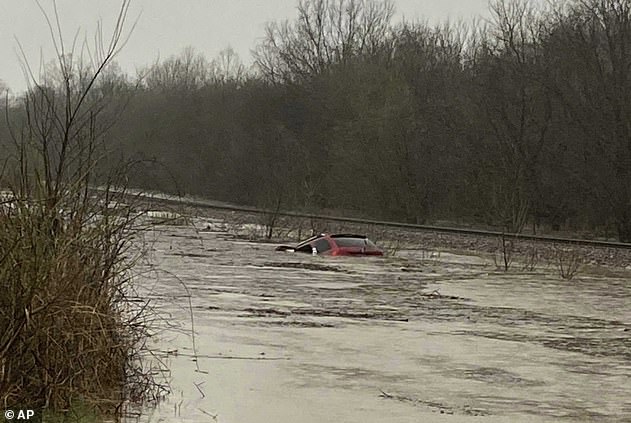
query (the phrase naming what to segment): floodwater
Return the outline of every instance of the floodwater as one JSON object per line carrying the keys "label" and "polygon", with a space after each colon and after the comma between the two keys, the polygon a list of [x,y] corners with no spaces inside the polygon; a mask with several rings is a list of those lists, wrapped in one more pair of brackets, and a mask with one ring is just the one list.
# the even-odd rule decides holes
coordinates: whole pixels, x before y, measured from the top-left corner
{"label": "floodwater", "polygon": [[155,409],[145,411],[144,422],[210,422],[233,423],[285,422],[308,423],[341,422],[381,423],[426,422],[631,422],[631,283],[625,273],[580,274],[570,281],[562,280],[552,268],[531,272],[497,272],[491,260],[480,257],[409,249],[384,258],[332,258],[276,252],[273,244],[248,242],[231,237],[219,224],[212,231],[199,232],[187,227],[159,226],[149,235],[150,259],[156,271],[143,273],[139,287],[161,314],[163,330],[150,343],[169,370],[170,396]]}

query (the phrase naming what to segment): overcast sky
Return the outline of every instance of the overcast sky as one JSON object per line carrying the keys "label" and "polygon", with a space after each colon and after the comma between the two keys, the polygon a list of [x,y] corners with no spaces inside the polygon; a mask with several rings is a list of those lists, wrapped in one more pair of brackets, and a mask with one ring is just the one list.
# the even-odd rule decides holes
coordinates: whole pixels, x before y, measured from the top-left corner
{"label": "overcast sky", "polygon": [[[250,52],[264,33],[265,22],[295,18],[297,0],[132,0],[128,18],[128,25],[138,18],[137,25],[127,45],[116,60],[127,73],[135,74],[135,69],[180,52],[190,45],[210,59],[230,45],[247,65],[251,61]],[[18,40],[32,65],[37,69],[43,56],[45,62],[54,57],[46,22],[35,0],[0,0],[0,79],[15,92],[23,90],[25,86],[24,78],[18,57]],[[67,43],[71,44],[74,33],[80,28],[83,35],[93,36],[97,20],[102,19],[106,33],[113,27],[120,4],[120,0],[57,0],[57,7]],[[469,19],[475,16],[488,17],[487,0],[395,0],[397,22],[403,17],[407,20],[425,19],[433,24],[448,19]],[[40,0],[41,5],[52,14],[52,0]]]}

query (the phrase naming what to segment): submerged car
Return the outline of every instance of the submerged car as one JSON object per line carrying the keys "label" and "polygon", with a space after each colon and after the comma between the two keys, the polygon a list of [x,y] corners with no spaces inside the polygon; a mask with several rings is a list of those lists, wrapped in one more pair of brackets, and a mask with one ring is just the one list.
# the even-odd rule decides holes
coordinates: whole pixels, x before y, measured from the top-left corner
{"label": "submerged car", "polygon": [[382,256],[384,252],[365,236],[361,235],[345,234],[327,234],[323,233],[305,240],[294,246],[288,246],[284,245],[276,248],[277,251],[301,252],[307,253],[336,256]]}

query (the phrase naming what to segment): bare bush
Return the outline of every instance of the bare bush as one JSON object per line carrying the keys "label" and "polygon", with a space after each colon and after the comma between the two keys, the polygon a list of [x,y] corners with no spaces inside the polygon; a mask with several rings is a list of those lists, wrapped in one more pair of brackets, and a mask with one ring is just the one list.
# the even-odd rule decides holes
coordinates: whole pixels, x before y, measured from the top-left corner
{"label": "bare bush", "polygon": [[539,262],[539,251],[535,243],[531,243],[531,244],[527,246],[523,257],[524,261],[522,266],[522,270],[531,272],[537,269]]}
{"label": "bare bush", "polygon": [[571,280],[575,275],[581,271],[584,260],[579,251],[573,248],[565,248],[556,246],[554,250],[554,256],[559,275],[564,279]]}
{"label": "bare bush", "polygon": [[0,184],[11,192],[0,211],[0,295],[0,401],[6,406],[26,404],[56,412],[71,410],[78,404],[119,419],[130,402],[157,401],[166,391],[155,379],[154,369],[143,360],[146,339],[150,334],[151,316],[147,313],[148,303],[135,297],[132,284],[133,266],[143,252],[134,246],[135,237],[144,230],[140,219],[144,214],[134,196],[124,189],[129,166],[125,164],[113,171],[103,171],[102,163],[107,156],[106,135],[118,112],[112,101],[101,88],[106,69],[125,42],[124,25],[129,3],[124,0],[110,42],[106,42],[99,24],[94,49],[85,48],[80,52],[65,49],[56,9],[53,20],[42,9],[52,35],[58,61],[39,79],[32,74],[26,58],[24,66],[29,76],[29,89],[20,101],[23,118],[12,121],[13,152],[0,179]]}
{"label": "bare bush", "polygon": [[269,210],[261,215],[261,221],[265,228],[265,236],[267,240],[271,239],[274,233],[274,230],[278,223],[281,217],[282,196],[278,196],[274,204],[274,208]]}
{"label": "bare bush", "polygon": [[505,271],[509,270],[512,264],[514,255],[514,240],[510,239],[503,233],[498,239],[498,247],[496,252],[494,256],[494,262],[497,268],[501,268]]}
{"label": "bare bush", "polygon": [[384,252],[385,255],[395,257],[401,249],[401,244],[400,240],[394,239],[396,240],[383,240],[378,243]]}

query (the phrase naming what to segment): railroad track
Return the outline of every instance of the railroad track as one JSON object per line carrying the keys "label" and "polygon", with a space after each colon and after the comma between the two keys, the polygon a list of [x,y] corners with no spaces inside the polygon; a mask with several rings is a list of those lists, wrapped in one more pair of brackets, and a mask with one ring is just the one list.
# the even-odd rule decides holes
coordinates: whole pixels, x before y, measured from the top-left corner
{"label": "railroad track", "polygon": [[616,242],[540,235],[505,233],[497,231],[416,224],[378,220],[366,219],[328,215],[322,215],[285,211],[276,211],[248,206],[241,206],[208,200],[184,198],[162,195],[153,195],[135,194],[135,196],[150,200],[177,205],[248,213],[259,214],[275,213],[280,216],[307,219],[325,220],[338,222],[406,229],[417,231],[425,231],[489,237],[504,237],[513,239],[539,241],[568,244],[604,247],[606,248],[631,249],[631,243]]}

